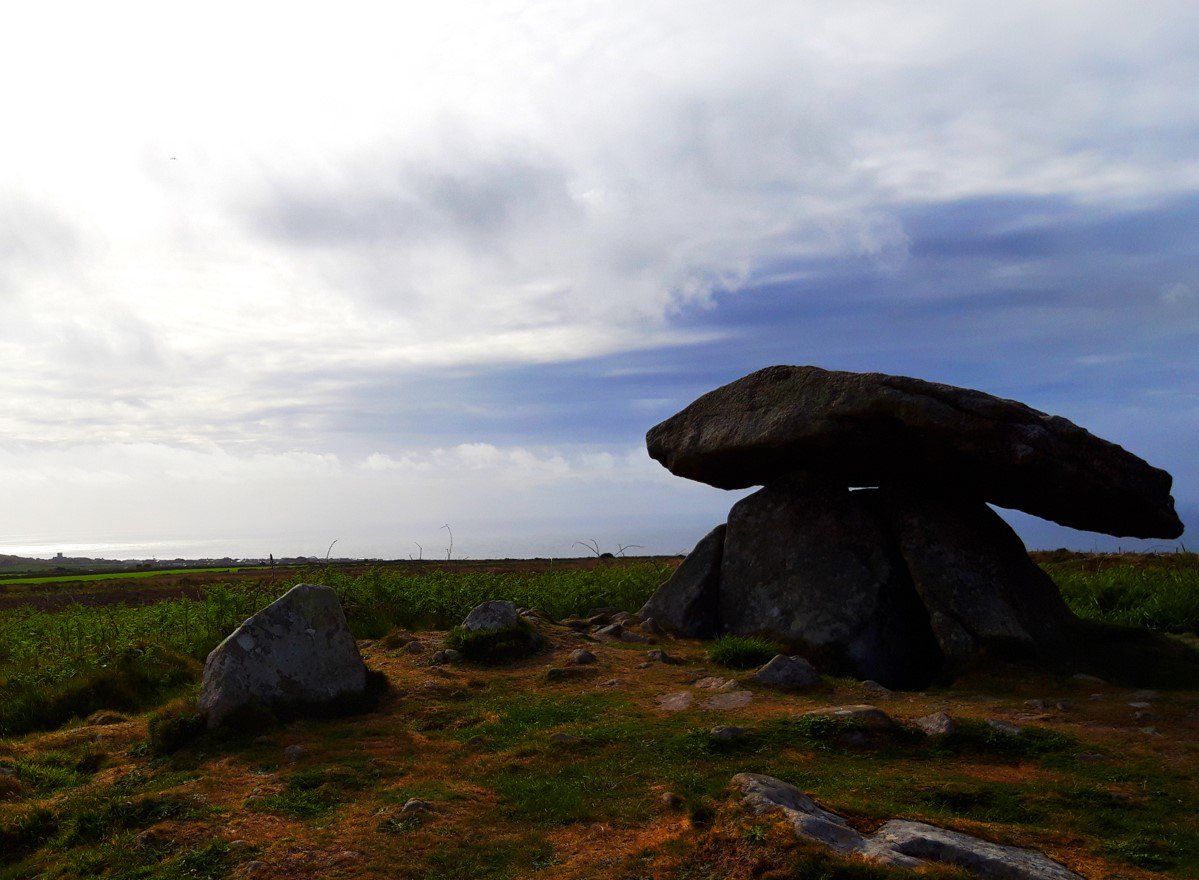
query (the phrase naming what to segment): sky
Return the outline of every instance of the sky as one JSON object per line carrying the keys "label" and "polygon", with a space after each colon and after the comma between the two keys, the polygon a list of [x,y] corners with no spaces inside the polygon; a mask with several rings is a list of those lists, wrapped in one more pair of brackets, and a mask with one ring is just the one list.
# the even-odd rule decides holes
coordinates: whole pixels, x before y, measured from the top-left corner
{"label": "sky", "polygon": [[772,363],[906,374],[983,390],[1066,417],[1169,471],[1187,533],[1177,542],[1139,542],[1071,531],[1021,514],[1008,516],[1031,547],[1186,547],[1199,521],[1199,8],[1192,2],[683,2],[202,3],[47,3],[8,9],[0,39],[0,553],[130,556],[325,555],[439,558],[584,555],[583,540],[610,552],[685,553],[742,496],[673,477],[646,456],[644,432],[706,391]]}

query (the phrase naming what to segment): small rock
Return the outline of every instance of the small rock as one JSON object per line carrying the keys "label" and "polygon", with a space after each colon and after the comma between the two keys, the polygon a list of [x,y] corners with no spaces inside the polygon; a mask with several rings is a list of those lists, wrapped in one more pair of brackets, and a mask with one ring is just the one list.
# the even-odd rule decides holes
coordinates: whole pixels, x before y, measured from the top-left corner
{"label": "small rock", "polygon": [[650,661],[645,661],[640,663],[636,664],[636,669],[646,669],[651,668],[654,664]]}
{"label": "small rock", "polygon": [[448,663],[449,659],[445,650],[440,650],[435,652],[430,659],[430,663],[434,665],[442,665]]}
{"label": "small rock", "polygon": [[618,613],[618,609],[612,608],[594,609],[587,614],[586,617],[588,624],[594,626],[602,626],[610,623],[613,615]]}
{"label": "small rock", "polygon": [[693,699],[691,692],[678,692],[668,694],[660,695],[654,699],[658,709],[665,711],[679,711],[687,709],[691,706]]}
{"label": "small rock", "polygon": [[102,726],[108,726],[124,722],[130,719],[119,713],[101,710],[94,713],[87,718],[87,723],[91,725]]}
{"label": "small rock", "polygon": [[651,662],[659,662],[669,665],[680,665],[683,661],[670,655],[666,651],[659,649],[655,649],[647,652],[646,657]]}
{"label": "small rock", "polygon": [[571,652],[569,656],[569,663],[577,665],[594,664],[597,660],[596,656],[590,651],[584,648],[580,648]]}
{"label": "small rock", "polygon": [[431,804],[427,801],[416,798],[412,798],[405,802],[401,810],[402,813],[410,813],[425,812],[431,810]]}
{"label": "small rock", "polygon": [[1078,681],[1086,683],[1095,684],[1106,685],[1107,681],[1099,677],[1085,673],[1078,673],[1073,675],[1073,678]]}
{"label": "small rock", "polygon": [[1139,728],[1139,732],[1143,734],[1151,736],[1156,736],[1160,734],[1156,727],[1150,726],[1148,727]]}
{"label": "small rock", "polygon": [[949,736],[955,731],[955,725],[951,717],[946,712],[938,712],[914,720],[914,725],[928,736]]}
{"label": "small rock", "polygon": [[250,842],[243,839],[236,839],[229,842],[227,845],[231,853],[243,852],[252,849],[253,846]]}
{"label": "small rock", "polygon": [[1060,711],[1066,712],[1067,711],[1072,711],[1074,708],[1073,704],[1067,701],[1059,701],[1054,703],[1054,708]]}
{"label": "small rock", "polygon": [[619,639],[624,631],[624,627],[618,623],[603,626],[596,631],[596,635],[609,637]]}
{"label": "small rock", "polygon": [[1127,706],[1137,709],[1148,709],[1152,708],[1152,704],[1150,702],[1142,701],[1135,701],[1133,702],[1129,702]]}
{"label": "small rock", "polygon": [[618,678],[614,678],[603,682],[598,686],[608,688],[617,688],[625,686],[626,682]]}
{"label": "small rock", "polygon": [[425,649],[424,644],[420,641],[415,639],[405,644],[405,649],[408,653],[417,654],[423,653]]}
{"label": "small rock", "polygon": [[1106,695],[1102,693],[1093,693],[1089,695],[1089,700],[1098,702],[1099,701],[1103,701],[1107,699]]}
{"label": "small rock", "polygon": [[735,680],[712,676],[701,678],[693,685],[698,688],[711,690],[726,691],[733,690],[738,686]]}
{"label": "small rock", "polygon": [[284,750],[284,756],[287,761],[293,763],[297,762],[302,755],[304,754],[305,750],[304,746],[297,744],[287,746]]}
{"label": "small rock", "polygon": [[849,720],[868,728],[876,730],[888,730],[894,726],[894,722],[889,715],[882,710],[874,706],[865,704],[856,704],[843,706],[830,706],[808,711],[802,714],[808,716],[817,715]]}
{"label": "small rock", "polygon": [[783,690],[798,690],[811,688],[822,684],[822,678],[805,658],[798,656],[786,656],[779,654],[752,674],[751,679],[762,685]]}
{"label": "small rock", "polygon": [[625,611],[620,611],[610,616],[610,622],[625,624],[632,620],[634,616],[630,613]]}
{"label": "small rock", "polygon": [[558,732],[551,735],[549,738],[550,742],[565,744],[571,744],[581,742],[581,737],[562,732]]}
{"label": "small rock", "polygon": [[247,874],[254,874],[266,869],[266,864],[261,861],[255,860],[245,863],[242,870]]}
{"label": "small rock", "polygon": [[590,624],[586,620],[578,618],[569,618],[561,621],[560,625],[564,626],[576,631],[581,631],[589,628]]}
{"label": "small rock", "polygon": [[652,617],[644,619],[640,624],[639,627],[643,632],[654,635],[657,635],[663,632],[662,627],[658,625]]}
{"label": "small rock", "polygon": [[894,695],[893,691],[877,682],[869,679],[861,682],[860,687],[871,697],[878,699],[891,699]]}
{"label": "small rock", "polygon": [[1046,707],[1046,701],[1042,699],[1032,699],[1024,701],[1023,705],[1030,708],[1038,710],[1044,710]]}
{"label": "small rock", "polygon": [[753,693],[746,690],[736,690],[722,693],[718,693],[706,700],[704,704],[706,708],[722,710],[742,708],[753,700]]}
{"label": "small rock", "polygon": [[746,736],[749,731],[745,728],[737,726],[727,725],[719,725],[712,728],[709,732],[710,737],[714,740],[728,742]]}
{"label": "small rock", "polygon": [[682,807],[684,803],[684,798],[673,792],[665,792],[659,799],[662,806],[670,810],[674,810]]}
{"label": "small rock", "polygon": [[501,600],[492,600],[479,604],[467,615],[462,624],[463,629],[470,631],[491,630],[504,629],[518,625],[520,618],[513,602]]}
{"label": "small rock", "polygon": [[621,641],[627,643],[638,643],[642,644],[651,642],[651,637],[627,629],[623,629],[618,636]]}
{"label": "small rock", "polygon": [[1001,733],[1011,736],[1017,736],[1021,734],[1022,728],[1016,725],[1001,719],[986,719],[985,723],[993,729]]}

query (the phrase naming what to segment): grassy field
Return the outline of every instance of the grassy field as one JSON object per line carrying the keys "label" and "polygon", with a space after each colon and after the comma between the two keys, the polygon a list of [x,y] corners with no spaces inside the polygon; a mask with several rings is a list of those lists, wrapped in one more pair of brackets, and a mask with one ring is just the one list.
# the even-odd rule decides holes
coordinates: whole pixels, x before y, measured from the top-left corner
{"label": "grassy field", "polygon": [[121,571],[91,574],[42,576],[17,576],[0,578],[0,586],[9,584],[32,585],[85,582],[108,580],[128,580],[175,575],[182,575],[202,573],[224,573],[240,571],[240,567],[219,567],[215,568],[191,568],[138,571]]}
{"label": "grassy field", "polygon": [[[736,710],[709,709],[693,683],[702,675],[740,676],[693,641],[664,644],[682,665],[646,664],[644,644],[590,643],[600,662],[581,677],[550,681],[544,673],[581,642],[565,627],[542,626],[549,646],[543,654],[507,667],[429,667],[425,659],[469,609],[484,599],[509,598],[560,619],[605,606],[634,611],[671,570],[661,562],[622,561],[572,570],[476,572],[383,570],[305,574],[337,588],[370,666],[386,674],[392,689],[375,711],[352,719],[293,722],[260,736],[199,740],[169,755],[155,753],[146,724],[157,705],[194,694],[201,660],[222,637],[289,586],[272,580],[208,585],[201,596],[137,605],[76,606],[52,612],[25,607],[0,611],[0,878],[392,877],[681,879],[801,877],[816,880],[880,880],[905,876],[824,855],[789,838],[774,820],[740,813],[724,791],[734,772],[769,772],[797,785],[866,830],[894,816],[917,818],[1049,852],[1090,879],[1199,876],[1199,683],[1150,694],[1074,679],[1069,669],[1036,674],[1000,667],[979,668],[953,685],[878,703],[901,722],[943,708],[963,721],[953,739],[932,743],[906,728],[850,746],[837,726],[804,720],[799,713],[820,704],[876,702],[880,697],[854,682],[833,680],[827,692],[795,697],[758,691],[750,706]],[[1194,557],[1117,557],[1038,555],[1078,615],[1104,624],[1150,627],[1182,646],[1199,634],[1199,561]],[[671,714],[656,709],[655,696],[681,690],[695,694],[694,708]],[[740,724],[749,733],[732,744],[714,740],[707,732],[715,724]],[[423,653],[405,651],[394,627],[419,631]],[[1001,735],[983,723],[990,717],[1022,726],[1018,736]],[[429,800],[432,810],[408,815],[399,808],[411,796]],[[549,739],[556,732],[578,737],[563,744]]]}

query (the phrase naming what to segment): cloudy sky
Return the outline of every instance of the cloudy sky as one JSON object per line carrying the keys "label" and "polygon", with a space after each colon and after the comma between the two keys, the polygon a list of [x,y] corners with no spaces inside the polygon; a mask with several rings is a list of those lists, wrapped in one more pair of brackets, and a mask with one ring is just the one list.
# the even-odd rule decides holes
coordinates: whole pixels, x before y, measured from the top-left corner
{"label": "cloudy sky", "polygon": [[[0,35],[0,496],[0,553],[100,552],[112,555],[321,555],[335,538],[335,555],[444,556],[452,529],[455,556],[579,554],[578,540],[683,552],[739,497],[672,477],[645,456],[644,431],[706,390],[774,362],[900,373],[983,389],[1069,418],[1175,474],[1175,497],[1193,533],[1199,521],[1199,10],[1193,2],[687,2],[129,3],[24,3],[7,11]],[[1107,547],[1106,539],[1014,517],[1030,545]]]}

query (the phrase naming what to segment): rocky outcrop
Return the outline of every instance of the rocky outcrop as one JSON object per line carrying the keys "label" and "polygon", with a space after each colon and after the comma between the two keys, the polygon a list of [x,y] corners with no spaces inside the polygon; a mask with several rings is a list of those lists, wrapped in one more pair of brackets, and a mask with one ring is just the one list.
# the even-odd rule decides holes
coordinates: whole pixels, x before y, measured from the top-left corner
{"label": "rocky outcrop", "polygon": [[953,489],[963,496],[1021,510],[1075,528],[1126,536],[1175,538],[1183,532],[1170,495],[1171,475],[1063,418],[977,391],[907,377],[828,371],[816,367],[776,366],[761,370],[706,394],[647,433],[648,452],[676,475],[728,489],[768,484],[782,475],[801,469],[846,486],[876,486],[901,482]]}
{"label": "rocky outcrop", "polygon": [[823,678],[805,658],[797,656],[777,655],[753,673],[750,678],[758,684],[779,690],[804,690],[818,687],[823,684]]}
{"label": "rocky outcrop", "polygon": [[703,538],[670,577],[640,610],[641,619],[653,619],[654,625],[685,637],[696,638],[709,638],[717,635],[718,607],[718,589],[725,538],[726,527],[721,523]]}
{"label": "rocky outcrop", "polygon": [[733,777],[732,786],[740,792],[742,804],[756,814],[781,813],[797,836],[818,842],[838,854],[859,856],[870,862],[909,869],[921,867],[931,861],[959,867],[987,880],[1083,880],[1080,876],[1036,850],[996,844],[973,836],[914,821],[891,820],[870,835],[857,831],[842,817],[821,807],[801,791],[777,778],[758,774],[743,773]]}
{"label": "rocky outcrop", "polygon": [[247,620],[208,655],[203,671],[199,708],[211,729],[217,726],[242,709],[293,710],[323,706],[339,699],[362,694],[366,686],[366,670],[335,591],[324,585],[300,584]]}

